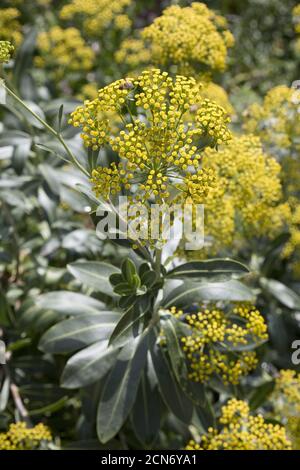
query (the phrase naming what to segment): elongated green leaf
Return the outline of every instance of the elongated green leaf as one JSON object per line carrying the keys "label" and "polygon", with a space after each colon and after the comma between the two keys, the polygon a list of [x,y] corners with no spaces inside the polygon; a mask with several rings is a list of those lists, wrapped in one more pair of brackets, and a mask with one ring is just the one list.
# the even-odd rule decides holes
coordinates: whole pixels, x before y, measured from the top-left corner
{"label": "elongated green leaf", "polygon": [[55,353],[62,353],[74,351],[99,341],[107,339],[110,335],[120,317],[119,313],[104,311],[96,314],[89,314],[62,321],[52,327],[42,336],[39,346],[43,351]]}
{"label": "elongated green leaf", "polygon": [[232,301],[248,301],[250,302],[254,300],[254,295],[250,289],[238,281],[234,280],[229,280],[231,281],[223,282],[197,283],[189,281],[183,281],[183,283],[170,292],[163,298],[162,303],[163,307],[178,306],[188,306],[194,303],[206,300],[209,301],[225,300]]}
{"label": "elongated green leaf", "polygon": [[291,289],[286,286],[282,283],[276,280],[263,278],[260,281],[262,286],[266,291],[272,295],[283,305],[287,307],[292,310],[296,310],[300,309],[300,296]]}
{"label": "elongated green leaf", "polygon": [[85,262],[83,261],[79,261],[68,265],[68,269],[71,274],[77,279],[84,284],[92,288],[96,291],[101,292],[108,295],[113,296],[115,295],[109,280],[110,275],[114,273],[120,273],[120,270],[112,265],[104,262],[89,261]]}
{"label": "elongated green leaf", "polygon": [[178,383],[182,390],[195,405],[203,405],[205,398],[205,393],[203,384],[191,382],[188,377],[188,370],[184,354],[180,344],[180,339],[184,330],[185,325],[169,314],[162,319],[162,326],[164,335],[166,339],[166,344],[170,361],[173,371]]}
{"label": "elongated green leaf", "polygon": [[179,343],[179,337],[178,332],[176,328],[176,320],[169,315],[163,319],[162,324],[163,332],[166,339],[166,344],[173,371],[178,382],[180,384],[182,380],[187,380],[188,373],[187,369],[184,355]]}
{"label": "elongated green leaf", "polygon": [[16,146],[13,153],[12,158],[12,164],[17,174],[19,175],[21,174],[25,164],[27,158],[28,158],[30,150],[31,145],[31,141],[29,140],[20,145]]}
{"label": "elongated green leaf", "polygon": [[135,434],[137,438],[142,444],[151,445],[157,436],[160,427],[161,413],[161,401],[159,392],[157,386],[153,387],[145,370],[142,375],[137,394],[137,398],[132,409],[132,423]]}
{"label": "elongated green leaf", "polygon": [[128,258],[123,261],[121,269],[122,271],[123,277],[130,285],[132,281],[132,277],[136,274],[136,269],[135,265],[131,259]]}
{"label": "elongated green leaf", "polygon": [[170,365],[166,355],[162,350],[160,346],[156,345],[151,351],[151,355],[159,386],[162,397],[165,403],[172,413],[185,423],[189,425],[193,412],[193,404],[183,392],[178,383],[174,375],[172,374]]}
{"label": "elongated green leaf", "polygon": [[32,59],[36,43],[37,32],[35,28],[31,28],[20,47],[18,48],[14,66],[14,75],[18,89],[20,86],[23,78],[28,69],[32,63]]}
{"label": "elongated green leaf", "polygon": [[194,280],[206,278],[212,278],[215,280],[224,280],[243,275],[249,272],[249,269],[241,263],[230,259],[211,259],[213,260],[199,261],[195,261],[183,264],[168,272],[166,276],[168,278],[177,278],[181,279],[190,278]]}
{"label": "elongated green leaf", "polygon": [[109,343],[116,346],[120,346],[124,344],[129,340],[137,336],[142,333],[143,329],[143,321],[145,316],[149,310],[150,304],[149,298],[145,297],[143,301],[139,301],[134,304],[121,318],[114,330],[110,338]]}
{"label": "elongated green leaf", "polygon": [[32,142],[32,139],[30,135],[22,131],[15,130],[11,131],[6,129],[5,133],[1,134],[0,137],[0,147],[13,146],[20,146],[24,145],[26,146]]}
{"label": "elongated green leaf", "polygon": [[273,391],[275,386],[275,380],[271,380],[255,388],[250,397],[249,401],[250,409],[255,410],[263,404],[267,399]]}
{"label": "elongated green leaf", "polygon": [[36,300],[36,304],[39,308],[52,310],[63,315],[78,315],[91,313],[95,313],[105,309],[104,303],[98,300],[88,296],[79,293],[67,291],[55,291],[40,295]]}
{"label": "elongated green leaf", "polygon": [[100,341],[80,351],[69,359],[65,367],[61,380],[61,386],[67,388],[77,388],[89,385],[99,380],[104,377],[114,364],[119,353],[119,348],[108,347],[108,341]]}
{"label": "elongated green leaf", "polygon": [[97,413],[97,433],[99,438],[102,443],[108,442],[119,431],[129,414],[133,405],[135,400],[142,371],[144,367],[147,356],[149,337],[153,336],[152,330],[147,330],[142,336],[131,341],[124,346],[114,366],[105,383],[103,391],[101,396]]}
{"label": "elongated green leaf", "polygon": [[5,410],[8,403],[10,390],[10,378],[8,377],[6,377],[3,383],[0,393],[0,412],[4,411]]}

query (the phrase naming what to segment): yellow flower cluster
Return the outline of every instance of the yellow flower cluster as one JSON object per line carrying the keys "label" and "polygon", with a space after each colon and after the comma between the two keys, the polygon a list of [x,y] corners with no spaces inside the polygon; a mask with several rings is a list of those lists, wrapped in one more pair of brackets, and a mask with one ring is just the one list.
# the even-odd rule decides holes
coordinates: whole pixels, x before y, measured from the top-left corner
{"label": "yellow flower cluster", "polygon": [[276,378],[276,382],[275,387],[273,394],[273,398],[275,402],[277,402],[276,408],[281,412],[282,416],[287,416],[291,414],[299,414],[300,419],[300,374],[292,370],[281,370]]}
{"label": "yellow flower cluster", "polygon": [[42,422],[32,428],[28,428],[25,422],[20,422],[10,425],[7,433],[0,433],[0,450],[31,450],[38,449],[41,444],[45,441],[48,442],[52,440],[52,437],[49,429]]}
{"label": "yellow flower cluster", "polygon": [[106,199],[108,199],[110,195],[118,194],[121,190],[122,184],[127,189],[131,188],[129,182],[133,175],[127,174],[120,164],[118,166],[113,162],[109,168],[105,167],[99,167],[92,171],[92,176],[91,181],[95,189],[96,196],[102,196]]}
{"label": "yellow flower cluster", "polygon": [[[190,334],[181,338],[182,346],[189,364],[190,371],[189,378],[194,381],[199,382],[207,381],[212,375],[216,375],[225,383],[237,384],[242,376],[250,372],[257,364],[257,358],[255,352],[231,353],[235,348],[248,345],[250,341],[257,345],[268,339],[267,327],[263,318],[260,313],[255,307],[244,304],[238,304],[227,311],[214,308],[204,310],[194,314],[188,314],[183,316],[185,323],[189,326]],[[169,311],[178,318],[182,317],[182,311],[178,312],[173,308]]]}
{"label": "yellow flower cluster", "polygon": [[232,138],[230,131],[228,129],[227,125],[230,120],[224,108],[221,107],[216,103],[205,98],[197,110],[196,115],[196,121],[199,126],[203,129],[203,134],[208,138],[210,142],[210,146],[216,146],[228,141]]}
{"label": "yellow flower cluster", "polygon": [[0,41],[0,64],[3,63],[5,63],[9,61],[14,50],[14,46],[8,41]]}
{"label": "yellow flower cluster", "polygon": [[279,86],[270,90],[267,94],[262,104],[253,104],[245,114],[245,122],[244,127],[246,131],[259,135],[266,151],[277,158],[281,162],[282,168],[282,177],[284,190],[287,195],[296,194],[299,192],[300,184],[300,162],[299,158],[300,146],[299,140],[300,126],[300,115],[299,111],[300,99],[300,91],[295,89],[284,86]]}
{"label": "yellow flower cluster", "polygon": [[203,435],[199,444],[194,441],[190,441],[186,447],[186,450],[291,450],[291,443],[288,438],[284,427],[283,426],[266,423],[262,415],[251,416],[249,407],[247,403],[233,398],[221,409],[221,415],[218,421],[218,428],[209,428],[207,435]]}
{"label": "yellow flower cluster", "polygon": [[81,36],[80,31],[72,27],[64,29],[59,26],[54,26],[49,31],[40,33],[37,40],[39,54],[35,59],[36,66],[50,71],[57,80],[63,78],[67,73],[74,72],[85,72],[92,68],[95,56],[94,52],[91,47],[87,45]]}
{"label": "yellow flower cluster", "polygon": [[0,8],[0,40],[8,41],[12,43],[13,45],[18,46],[22,40],[21,25],[19,21],[20,13],[16,8]]}
{"label": "yellow flower cluster", "polygon": [[299,151],[300,145],[298,137],[300,130],[300,115],[298,111],[300,102],[300,91],[283,85],[271,89],[266,95],[262,104],[253,103],[245,113],[245,122],[244,127],[246,131],[260,136],[265,147],[270,153],[282,158],[294,150]]}
{"label": "yellow flower cluster", "polygon": [[[169,70],[172,65],[177,66],[177,73],[194,76],[204,70],[224,70],[226,65],[227,49],[233,46],[234,40],[227,27],[225,19],[217,15],[203,3],[195,2],[191,6],[183,8],[176,5],[166,8],[161,16],[155,19],[151,25],[140,31],[136,42],[125,41],[116,55],[116,61],[120,63],[125,60],[128,65],[135,66],[149,63]],[[137,45],[137,49],[133,46]]]}
{"label": "yellow flower cluster", "polygon": [[74,20],[79,22],[82,31],[84,31],[87,36],[96,37],[100,37],[105,29],[113,26],[116,28],[121,30],[130,28],[131,24],[130,18],[124,13],[125,9],[131,5],[132,0],[87,0],[83,3],[82,0],[73,0],[63,7],[60,12],[61,19],[66,20]]}
{"label": "yellow flower cluster", "polygon": [[115,54],[115,59],[118,64],[126,64],[130,69],[135,70],[139,68],[144,65],[151,63],[151,51],[149,47],[146,47],[144,41],[140,38],[127,38],[123,40],[119,49]]}
{"label": "yellow flower cluster", "polygon": [[[181,194],[183,201],[187,198],[199,202],[207,196],[209,188],[215,186],[214,168],[207,170],[201,164],[203,147],[210,145],[214,146],[223,142],[227,142],[230,137],[230,133],[227,128],[228,118],[224,110],[215,103],[202,99],[199,86],[194,79],[182,76],[170,77],[167,72],[154,69],[149,71],[144,71],[139,77],[119,80],[99,90],[97,99],[86,102],[72,113],[70,121],[74,126],[83,128],[81,136],[86,146],[96,150],[105,145],[109,145],[112,149],[122,159],[123,169],[135,180],[140,198],[147,199],[154,196],[162,200],[169,198],[171,187]],[[102,180],[97,184],[94,177],[94,188],[97,193],[108,196],[106,189],[102,191]],[[98,171],[103,174],[103,168]]]}
{"label": "yellow flower cluster", "polygon": [[[234,137],[230,143],[217,151],[208,148],[203,153],[203,166],[214,169],[217,175],[217,187],[211,191],[206,201],[206,229],[208,234],[221,243],[230,242],[237,233],[243,236],[247,235],[258,236],[275,236],[282,227],[284,222],[290,215],[290,210],[288,204],[281,204],[282,192],[280,177],[280,164],[273,158],[264,153],[259,138],[250,135],[246,136]],[[222,206],[224,208],[225,220],[222,215]],[[234,222],[239,219],[238,226]]]}
{"label": "yellow flower cluster", "polygon": [[234,112],[233,106],[231,104],[229,100],[229,98],[225,90],[219,85],[213,82],[207,81],[209,82],[204,82],[202,88],[201,93],[203,97],[215,102],[221,107],[226,110],[226,111],[228,115],[232,115]]}
{"label": "yellow flower cluster", "polygon": [[293,444],[293,448],[299,449],[300,443],[300,374],[292,370],[281,370],[275,381],[275,388],[271,397],[271,401],[274,407],[275,417],[283,422],[287,430],[287,432]]}

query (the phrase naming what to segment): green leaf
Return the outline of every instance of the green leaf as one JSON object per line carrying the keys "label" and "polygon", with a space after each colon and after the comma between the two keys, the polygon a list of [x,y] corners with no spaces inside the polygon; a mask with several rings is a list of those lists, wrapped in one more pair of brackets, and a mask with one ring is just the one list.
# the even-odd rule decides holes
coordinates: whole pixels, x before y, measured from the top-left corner
{"label": "green leaf", "polygon": [[134,306],[127,311],[121,318],[114,330],[109,340],[109,344],[113,344],[116,346],[120,346],[124,344],[131,339],[141,334],[143,330],[143,321],[145,316],[149,310],[150,304],[149,298],[146,297],[141,300],[143,301],[136,302]]}
{"label": "green leaf", "polygon": [[62,103],[59,108],[58,115],[58,131],[60,134],[62,126],[62,121],[64,109],[64,105]]}
{"label": "green leaf", "polygon": [[193,404],[183,392],[171,370],[171,368],[167,357],[160,346],[156,345],[151,351],[151,355],[161,394],[165,403],[172,413],[185,423],[190,424],[191,419],[193,412]]}
{"label": "green leaf", "polygon": [[155,283],[157,280],[157,276],[155,272],[149,270],[143,274],[141,278],[141,282],[142,284],[147,286],[147,288],[151,288]]}
{"label": "green leaf", "polygon": [[29,31],[20,47],[17,49],[17,53],[15,58],[14,71],[14,75],[16,82],[17,88],[20,88],[22,80],[28,69],[32,64],[32,59],[36,43],[37,30],[35,28],[31,28]]}
{"label": "green leaf", "polygon": [[107,442],[118,433],[128,416],[135,401],[142,371],[146,361],[148,349],[148,340],[153,341],[153,330],[147,330],[142,336],[126,344],[121,351],[114,366],[106,380],[100,400],[97,413],[97,433],[100,440],[103,444]]}
{"label": "green leaf", "polygon": [[105,340],[109,337],[120,317],[119,313],[108,311],[104,311],[96,314],[89,314],[62,321],[49,329],[42,337],[39,346],[41,350],[53,353],[63,353],[75,351],[98,341]]}
{"label": "green leaf", "polygon": [[180,384],[182,380],[187,380],[188,373],[185,358],[182,349],[179,343],[179,336],[178,331],[176,327],[176,319],[171,317],[172,316],[168,315],[162,319],[162,325],[163,333],[166,339],[166,344],[173,371],[178,382]]}
{"label": "green leaf", "polygon": [[98,292],[101,292],[110,296],[115,296],[113,289],[109,281],[109,277],[114,273],[120,273],[119,269],[110,264],[104,262],[92,261],[78,261],[68,265],[68,269],[71,274],[82,283]]}
{"label": "green leaf", "polygon": [[0,412],[4,411],[6,408],[8,403],[10,391],[10,378],[8,377],[7,376],[3,382],[3,384],[0,393]]}
{"label": "green leaf", "polygon": [[104,377],[113,366],[119,353],[119,349],[108,346],[108,341],[100,341],[84,349],[77,353],[69,359],[65,367],[61,380],[61,386],[65,388],[77,388],[86,386],[95,382]]}
{"label": "green leaf", "polygon": [[125,280],[130,284],[132,284],[132,279],[133,277],[136,273],[136,269],[135,265],[132,261],[132,260],[128,258],[123,261],[121,268],[124,280]]}
{"label": "green leaf", "polygon": [[191,304],[203,301],[216,301],[220,300],[235,301],[254,301],[254,295],[250,289],[238,281],[234,280],[229,280],[231,281],[223,282],[197,283],[189,281],[184,281],[177,287],[176,287],[166,294],[162,301],[162,305],[166,308],[173,306],[190,306]]}
{"label": "green leaf", "polygon": [[[30,124],[38,129],[44,129],[44,128],[43,124],[26,109],[20,106],[20,112],[24,115],[26,119]],[[29,109],[34,112],[37,116],[45,121],[45,116],[43,111],[34,101],[24,100],[24,102]]]}
{"label": "green leaf", "polygon": [[62,315],[80,315],[92,313],[96,313],[100,311],[105,309],[105,304],[102,302],[89,296],[84,295],[76,292],[64,291],[53,291],[41,295],[36,298],[36,304],[39,308],[52,310]]}
{"label": "green leaf", "polygon": [[268,244],[269,248],[265,256],[264,262],[261,267],[261,272],[266,278],[270,274],[278,262],[283,259],[279,256],[284,246],[290,238],[290,233],[282,233]]}
{"label": "green leaf", "polygon": [[109,278],[110,283],[114,286],[115,286],[123,282],[123,276],[121,274],[115,273],[117,274],[112,274]]}
{"label": "green leaf", "polygon": [[24,145],[26,146],[31,143],[32,139],[30,135],[22,131],[15,130],[9,131],[11,130],[6,130],[5,133],[1,134],[0,137],[0,147],[15,146],[20,146]]}
{"label": "green leaf", "polygon": [[166,345],[173,371],[178,383],[186,395],[192,400],[194,404],[199,405],[203,404],[205,400],[205,392],[203,384],[191,382],[188,377],[188,370],[185,357],[182,349],[180,345],[180,339],[182,335],[182,329],[185,325],[169,314],[162,319],[162,325],[163,333],[166,339]]}
{"label": "green leaf", "polygon": [[286,286],[282,283],[276,280],[271,279],[261,278],[260,281],[261,286],[270,294],[283,305],[292,310],[296,310],[300,309],[300,296],[291,289]]}
{"label": "green leaf", "polygon": [[136,400],[133,407],[131,417],[134,432],[137,438],[141,443],[150,446],[157,437],[160,428],[161,412],[162,405],[159,392],[157,386],[154,386],[149,379],[146,369],[141,377],[141,379],[138,390]]}
{"label": "green leaf", "polygon": [[177,267],[167,273],[166,278],[177,278],[182,279],[191,278],[194,280],[200,280],[204,278],[212,278],[215,280],[224,280],[243,275],[249,272],[249,269],[241,263],[230,259],[212,259],[212,260],[188,262]]}
{"label": "green leaf", "polygon": [[275,381],[271,381],[265,382],[265,383],[255,388],[251,395],[250,396],[249,401],[249,405],[251,409],[251,410],[255,410],[265,403],[267,399],[273,391],[275,386]]}
{"label": "green leaf", "polygon": [[126,282],[122,282],[114,287],[114,293],[115,293],[121,296],[128,296],[135,292],[133,291],[131,286]]}
{"label": "green leaf", "polygon": [[17,174],[20,175],[22,172],[27,158],[28,158],[31,146],[31,141],[27,140],[25,144],[25,142],[21,145],[16,146],[14,149],[12,157],[12,164]]}

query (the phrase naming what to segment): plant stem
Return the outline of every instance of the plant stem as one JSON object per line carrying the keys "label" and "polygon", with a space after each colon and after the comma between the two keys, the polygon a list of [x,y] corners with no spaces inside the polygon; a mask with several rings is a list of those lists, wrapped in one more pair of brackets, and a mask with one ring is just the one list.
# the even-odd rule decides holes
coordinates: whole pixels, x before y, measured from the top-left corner
{"label": "plant stem", "polygon": [[161,268],[162,250],[160,249],[156,249],[155,252],[155,271],[158,277],[160,277],[161,272]]}
{"label": "plant stem", "polygon": [[56,138],[62,145],[70,158],[73,162],[85,175],[89,176],[88,172],[81,164],[76,158],[67,145],[64,140],[61,134],[54,129],[43,119],[39,116],[27,106],[19,96],[13,92],[10,88],[3,84],[4,87],[8,94],[12,97],[25,109],[38,121],[42,124],[44,128]]}

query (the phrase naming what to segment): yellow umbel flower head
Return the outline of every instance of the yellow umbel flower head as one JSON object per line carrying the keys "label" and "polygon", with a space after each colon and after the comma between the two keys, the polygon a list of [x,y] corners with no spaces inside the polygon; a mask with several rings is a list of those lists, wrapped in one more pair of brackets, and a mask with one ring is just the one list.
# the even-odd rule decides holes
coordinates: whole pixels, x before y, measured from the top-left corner
{"label": "yellow umbel flower head", "polygon": [[265,97],[261,105],[255,103],[246,111],[244,127],[247,132],[254,133],[260,137],[265,150],[279,160],[283,170],[282,175],[284,190],[287,195],[296,194],[299,192],[300,184],[300,161],[299,157],[300,147],[299,139],[300,127],[300,115],[299,111],[300,99],[300,91],[294,88],[290,88],[285,86],[279,86],[270,90]]}
{"label": "yellow umbel flower head", "polygon": [[60,12],[60,18],[64,20],[77,22],[86,35],[99,38],[103,33],[104,29],[114,27],[120,30],[129,29],[131,25],[131,20],[124,12],[131,4],[133,0],[87,0],[83,3],[82,0],[73,0],[64,6]]}
{"label": "yellow umbel flower head", "polygon": [[49,71],[52,77],[57,80],[67,78],[67,74],[73,72],[85,72],[91,69],[93,65],[95,55],[91,47],[87,45],[81,36],[80,31],[72,27],[64,29],[58,26],[54,26],[49,31],[40,33],[37,39],[37,43],[39,54],[35,59],[36,66]]}
{"label": "yellow umbel flower head", "polygon": [[[234,137],[228,145],[216,151],[212,149],[206,149],[203,156],[203,164],[215,170],[217,181],[216,188],[211,191],[206,201],[206,232],[216,240],[216,247],[224,243],[232,243],[234,239],[243,238],[247,236],[258,237],[276,235],[290,216],[290,209],[288,204],[282,203],[282,189],[280,179],[281,166],[276,160],[263,152],[262,145],[257,137],[249,136]],[[225,219],[221,216],[225,212]]]}
{"label": "yellow umbel flower head", "polygon": [[295,450],[299,449],[300,443],[300,374],[292,370],[281,370],[275,381],[275,388],[271,397],[271,401],[274,408],[275,418],[280,420],[286,427],[288,435],[291,440]]}
{"label": "yellow umbel flower head", "polygon": [[216,146],[231,139],[231,135],[227,127],[229,119],[224,109],[213,102],[202,98],[199,86],[194,79],[182,76],[170,77],[168,73],[155,69],[143,72],[139,77],[119,80],[99,90],[97,99],[91,101],[87,100],[71,114],[70,123],[82,129],[81,136],[85,145],[95,151],[106,145],[116,153],[120,160],[118,168],[110,166],[109,171],[101,167],[93,171],[92,180],[96,194],[109,198],[109,188],[114,188],[113,194],[119,192],[122,187],[128,190],[133,186],[136,199],[145,200],[151,198],[162,201],[168,200],[171,196],[171,191],[175,192],[172,197],[183,201],[188,198],[197,203],[203,202],[211,187],[215,186],[214,169],[205,170],[202,165],[202,150],[206,145]]}
{"label": "yellow umbel flower head", "polygon": [[181,342],[189,367],[189,378],[196,382],[205,382],[213,376],[219,377],[224,383],[238,384],[241,378],[255,368],[258,362],[255,352],[251,351],[232,354],[231,350],[239,346],[246,346],[251,342],[257,346],[268,339],[266,324],[263,317],[255,307],[245,304],[236,304],[226,309],[212,308],[205,308],[197,313],[185,314],[181,311],[179,312],[173,307],[170,312],[187,325],[191,334],[181,337]]}
{"label": "yellow umbel flower head", "polygon": [[217,428],[209,428],[207,434],[202,437],[200,442],[190,441],[186,447],[186,450],[291,450],[291,443],[288,438],[284,427],[283,426],[266,423],[262,415],[251,416],[249,407],[247,403],[233,398],[221,409],[221,415],[219,419]]}
{"label": "yellow umbel flower head", "polygon": [[225,90],[218,84],[211,82],[204,83],[206,82],[203,83],[202,91],[202,95],[203,97],[215,102],[224,109],[225,109],[228,114],[228,115],[232,115],[234,112],[233,106],[231,104],[229,100],[229,98]]}
{"label": "yellow umbel flower head", "polygon": [[16,8],[0,8],[0,41],[10,41],[13,45],[18,46],[22,40],[21,25],[19,21],[20,13]]}
{"label": "yellow umbel flower head", "polygon": [[138,43],[137,51],[127,39],[116,56],[116,60],[121,62],[125,59],[128,64],[136,65],[139,60],[148,62],[148,54],[150,54],[150,64],[168,69],[173,65],[177,66],[177,72],[194,76],[202,70],[221,71],[225,69],[228,48],[232,47],[234,40],[226,25],[226,20],[207,8],[204,3],[193,3],[188,7],[170,6],[164,10],[162,16],[155,19],[151,25],[143,29],[140,33],[140,38],[144,43],[144,53]]}
{"label": "yellow umbel flower head", "polygon": [[244,127],[247,132],[259,135],[266,149],[271,153],[281,158],[287,155],[292,151],[300,151],[300,145],[298,137],[300,129],[300,116],[298,111],[300,102],[300,91],[283,85],[271,89],[266,95],[262,104],[253,103],[245,113],[245,120]]}
{"label": "yellow umbel flower head", "polygon": [[39,449],[43,443],[52,441],[51,433],[47,426],[42,423],[40,423],[35,426],[31,428],[27,427],[25,422],[20,422],[10,425],[7,433],[0,433],[0,450],[32,450]]}
{"label": "yellow umbel flower head", "polygon": [[14,46],[8,41],[0,41],[0,64],[3,63],[5,63],[9,61],[14,50]]}

